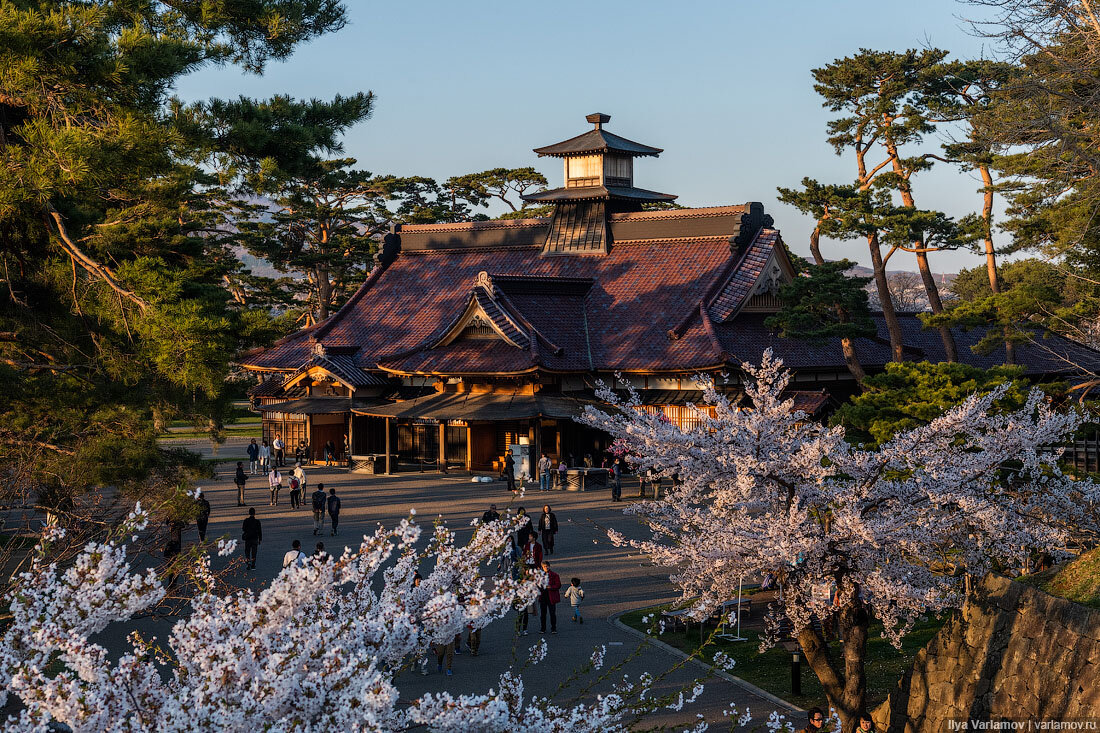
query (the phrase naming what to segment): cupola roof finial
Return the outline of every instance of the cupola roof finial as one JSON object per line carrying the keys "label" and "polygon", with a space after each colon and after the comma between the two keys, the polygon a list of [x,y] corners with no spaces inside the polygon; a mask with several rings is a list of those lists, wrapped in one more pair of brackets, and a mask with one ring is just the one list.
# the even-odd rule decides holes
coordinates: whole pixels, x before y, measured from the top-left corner
{"label": "cupola roof finial", "polygon": [[602,125],[610,121],[610,115],[603,113],[594,113],[586,116],[586,121],[594,124],[596,130],[602,129]]}

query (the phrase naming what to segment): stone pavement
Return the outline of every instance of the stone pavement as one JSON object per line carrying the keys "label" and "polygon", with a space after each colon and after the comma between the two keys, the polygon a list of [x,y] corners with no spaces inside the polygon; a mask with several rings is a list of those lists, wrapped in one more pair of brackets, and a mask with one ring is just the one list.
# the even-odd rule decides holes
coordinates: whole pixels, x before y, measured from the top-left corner
{"label": "stone pavement", "polygon": [[[364,475],[316,466],[307,468],[309,491],[320,481],[336,489],[342,500],[340,536],[329,536],[327,523],[324,537],[313,537],[311,515],[306,509],[291,511],[285,487],[280,507],[269,507],[265,477],[250,477],[245,494],[263,524],[264,541],[259,549],[257,571],[242,571],[237,582],[259,584],[274,577],[292,540],[299,538],[308,554],[319,539],[335,555],[381,523],[391,527],[415,507],[418,520],[427,525],[440,516],[463,542],[471,533],[470,522],[495,502],[500,510],[522,506],[537,520],[544,502],[552,505],[560,524],[555,553],[547,558],[566,586],[573,575],[581,578],[586,593],[583,626],[569,622],[571,611],[566,601],[558,605],[558,635],[545,635],[550,650],[545,661],[523,671],[527,695],[553,696],[560,705],[576,697],[576,686],[556,695],[558,687],[588,660],[594,648],[607,644],[606,668],[632,655],[636,655],[615,677],[648,671],[656,676],[676,665],[681,659],[655,645],[639,650],[639,639],[614,624],[613,617],[622,612],[671,600],[677,596],[668,579],[668,572],[654,566],[633,551],[612,546],[604,530],[611,525],[629,537],[643,537],[646,531],[635,518],[621,514],[627,503],[611,504],[608,491],[579,493],[556,491],[544,493],[529,485],[527,495],[512,501],[502,482],[472,483],[466,474],[404,473],[388,477]],[[540,635],[537,617],[528,636],[516,637],[511,617],[494,623],[484,631],[480,655],[476,659],[466,654],[455,657],[453,677],[437,674],[433,658],[428,676],[405,671],[396,681],[404,696],[414,697],[426,692],[446,690],[456,694],[477,693],[497,686],[499,674],[513,663],[521,667]],[[740,710],[750,706],[755,722],[762,722],[772,710],[789,711],[728,680],[711,677],[701,700],[682,711],[647,717],[645,725],[690,723],[699,712],[715,723],[722,719],[721,712],[732,703]],[[207,539],[226,535],[237,539],[247,510],[236,507],[236,488],[224,473],[220,479],[202,486],[213,507]],[[690,663],[670,674],[658,690],[673,693],[707,671]],[[185,543],[197,537],[192,526],[185,536]],[[595,686],[595,692],[607,692],[610,682]]]}

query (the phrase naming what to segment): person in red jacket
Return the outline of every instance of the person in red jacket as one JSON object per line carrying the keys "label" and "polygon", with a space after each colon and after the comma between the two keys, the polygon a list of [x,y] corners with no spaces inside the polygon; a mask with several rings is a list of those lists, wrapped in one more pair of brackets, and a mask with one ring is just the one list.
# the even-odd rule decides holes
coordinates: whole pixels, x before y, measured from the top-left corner
{"label": "person in red jacket", "polygon": [[532,534],[528,538],[522,549],[523,568],[525,573],[535,570],[541,566],[543,562],[543,549],[540,543],[536,540],[536,535]]}
{"label": "person in red jacket", "polygon": [[546,622],[547,612],[549,612],[552,634],[556,634],[556,604],[560,602],[560,596],[561,580],[559,575],[551,570],[548,561],[543,561],[540,566],[547,575],[547,586],[541,590],[539,600],[540,611],[541,633],[546,634]]}

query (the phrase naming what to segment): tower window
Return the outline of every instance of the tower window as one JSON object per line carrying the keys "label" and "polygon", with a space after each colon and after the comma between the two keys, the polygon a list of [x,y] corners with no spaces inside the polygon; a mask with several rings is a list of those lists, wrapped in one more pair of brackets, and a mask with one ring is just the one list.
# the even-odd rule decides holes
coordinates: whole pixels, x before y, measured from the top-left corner
{"label": "tower window", "polygon": [[596,155],[571,157],[565,159],[567,186],[571,187],[600,185],[602,170],[602,156]]}

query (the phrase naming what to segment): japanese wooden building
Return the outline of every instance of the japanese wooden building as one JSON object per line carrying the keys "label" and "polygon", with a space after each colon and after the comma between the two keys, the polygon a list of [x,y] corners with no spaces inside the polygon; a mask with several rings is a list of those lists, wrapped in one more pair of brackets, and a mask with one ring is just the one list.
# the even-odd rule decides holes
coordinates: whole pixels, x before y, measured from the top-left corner
{"label": "japanese wooden building", "polygon": [[[534,152],[563,159],[564,186],[526,196],[527,201],[554,205],[551,217],[395,227],[386,237],[371,275],[343,308],[323,322],[249,355],[242,364],[263,378],[251,394],[268,439],[280,432],[290,447],[304,438],[318,459],[326,441],[349,442],[354,463],[391,471],[410,466],[490,470],[498,466],[507,445],[523,441],[555,458],[597,455],[606,448],[606,437],[572,420],[594,397],[596,381],[614,382],[616,373],[631,381],[646,405],[680,424],[697,418],[688,404],[701,400],[693,375],[728,371],[730,389],[738,389],[738,367],[743,361],[757,362],[769,347],[793,370],[798,405],[813,414],[832,394],[841,399],[854,389],[838,344],[812,344],[778,337],[763,321],[778,308],[777,287],[795,276],[778,231],[760,203],[700,208],[653,208],[676,197],[635,186],[635,161],[663,151],[608,132],[608,115],[593,114],[588,132]],[[1053,336],[1044,347],[1019,346],[1016,360],[1034,375],[1067,373],[1071,362],[1096,363],[1095,351]],[[925,330],[915,315],[901,315],[909,358],[943,360],[939,333]],[[871,372],[891,359],[883,323],[878,337],[856,341],[860,362]],[[1004,355],[975,356],[968,347],[983,335],[980,331],[956,333],[961,359],[982,367],[1002,363]]]}

